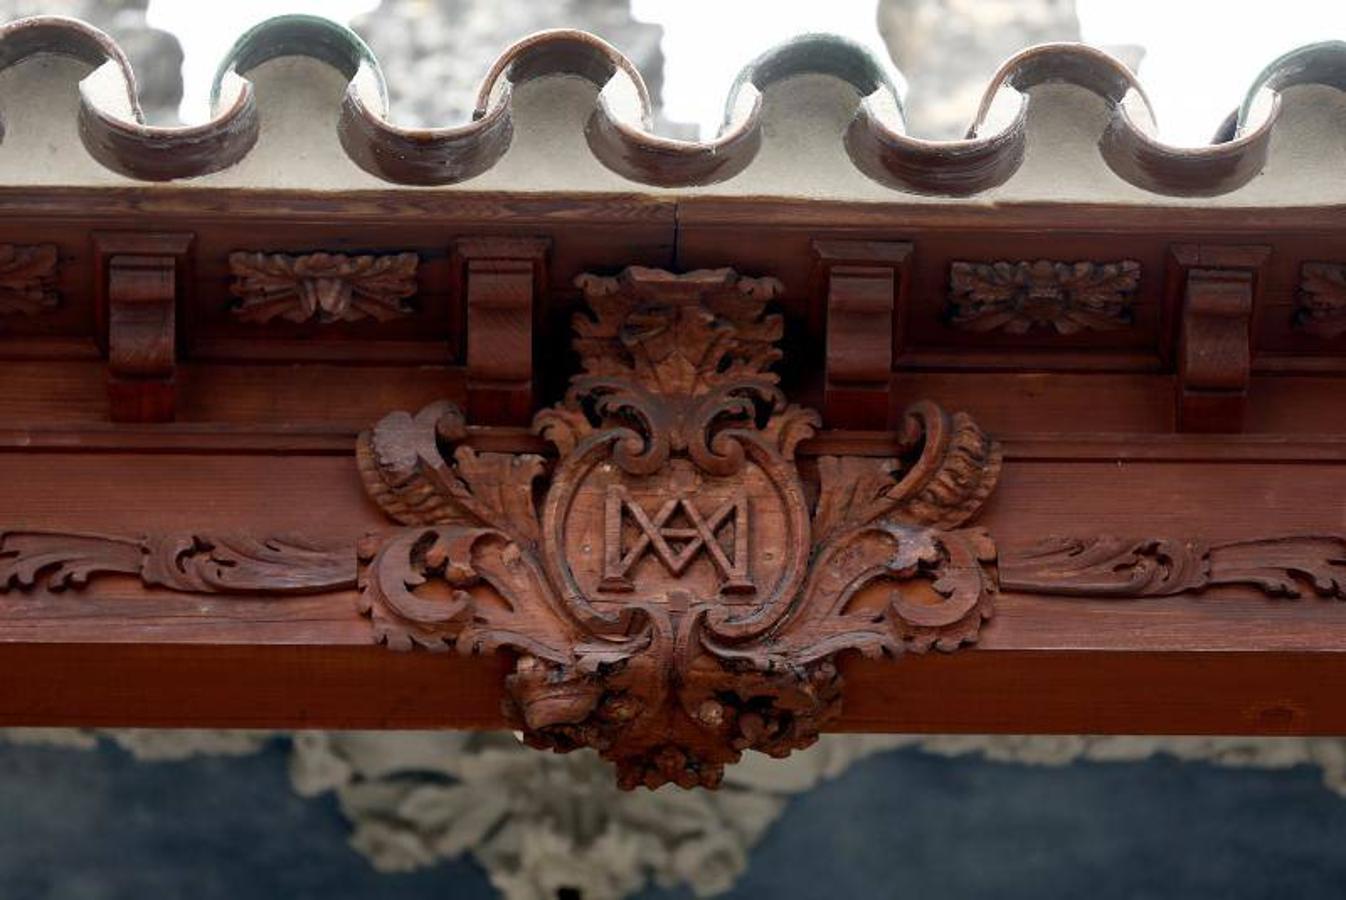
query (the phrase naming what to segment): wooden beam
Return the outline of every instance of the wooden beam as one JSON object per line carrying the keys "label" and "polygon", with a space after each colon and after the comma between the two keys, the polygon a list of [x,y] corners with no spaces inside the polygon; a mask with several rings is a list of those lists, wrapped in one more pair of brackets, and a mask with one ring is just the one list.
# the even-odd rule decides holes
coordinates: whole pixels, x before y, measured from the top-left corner
{"label": "wooden beam", "polygon": [[[59,727],[462,729],[502,730],[509,726],[501,710],[507,661],[424,654],[391,654],[377,647],[11,643],[0,643],[0,665],[6,673],[6,690],[0,693],[0,727]],[[1346,661],[1340,653],[1019,651],[977,650],[885,661],[842,660],[849,698],[835,727],[838,731],[909,733],[968,733],[1346,735]]]}

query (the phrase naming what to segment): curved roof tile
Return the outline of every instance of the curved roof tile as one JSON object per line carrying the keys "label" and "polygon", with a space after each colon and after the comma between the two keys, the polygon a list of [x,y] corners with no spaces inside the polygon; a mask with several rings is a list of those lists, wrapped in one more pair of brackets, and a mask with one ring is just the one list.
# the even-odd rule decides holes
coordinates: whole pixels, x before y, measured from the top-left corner
{"label": "curved roof tile", "polygon": [[[384,182],[399,185],[453,185],[489,172],[506,155],[515,137],[515,91],[526,82],[561,73],[591,82],[597,92],[583,131],[588,148],[603,166],[633,183],[665,188],[693,188],[732,179],[757,160],[763,141],[763,96],[772,85],[799,75],[828,75],[847,83],[861,97],[844,129],[843,147],[853,166],[878,185],[906,193],[953,197],[973,195],[1002,185],[1018,171],[1025,157],[1032,92],[1042,85],[1065,83],[1098,96],[1107,114],[1096,149],[1113,174],[1142,191],[1165,196],[1216,196],[1235,191],[1262,172],[1281,114],[1281,91],[1307,83],[1346,90],[1346,43],[1332,42],[1303,47],[1274,61],[1257,79],[1242,106],[1211,145],[1176,147],[1154,137],[1152,111],[1141,87],[1126,67],[1099,50],[1077,44],[1048,44],[1028,49],[1007,61],[990,81],[965,140],[927,141],[905,134],[901,103],[885,68],[858,45],[831,35],[808,35],[774,48],[747,65],[731,87],[722,131],[710,141],[678,141],[653,133],[650,98],[638,70],[621,52],[594,35],[574,30],[545,31],[525,38],[504,51],[483,79],[472,122],[452,127],[410,128],[390,122],[386,86],[376,57],[354,32],[323,18],[285,15],[262,23],[242,36],[218,70],[212,93],[214,117],[199,125],[164,127],[145,125],[137,100],[134,75],[121,49],[103,32],[73,19],[46,16],[19,20],[0,28],[0,71],[41,53],[72,57],[93,70],[79,81],[79,135],[87,151],[107,169],[138,181],[164,181],[197,177],[228,169],[250,154],[262,127],[250,73],[271,59],[307,56],[335,69],[346,81],[336,132],[342,149],[354,164]],[[992,106],[1003,96],[1017,104],[1006,125],[990,125]]]}

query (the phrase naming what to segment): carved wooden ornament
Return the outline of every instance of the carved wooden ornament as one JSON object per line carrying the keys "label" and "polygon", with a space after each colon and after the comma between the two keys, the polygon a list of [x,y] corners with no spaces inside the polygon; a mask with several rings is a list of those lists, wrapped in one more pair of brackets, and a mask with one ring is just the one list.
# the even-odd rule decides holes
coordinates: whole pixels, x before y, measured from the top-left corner
{"label": "carved wooden ornament", "polygon": [[975,332],[1001,331],[1011,334],[1024,334],[1035,328],[1051,328],[1061,335],[1086,331],[1111,331],[1131,326],[1133,319],[1132,303],[1139,284],[1140,264],[1131,260],[1104,263],[1085,261],[1069,263],[1040,260],[1032,261],[982,263],[952,262],[946,319],[954,328]]}
{"label": "carved wooden ornament", "polygon": [[834,659],[845,650],[877,655],[955,647],[974,638],[992,608],[991,580],[982,567],[996,552],[983,531],[958,528],[976,513],[994,485],[1001,465],[998,447],[967,417],[919,403],[906,414],[904,459],[820,457],[816,490],[800,479],[793,451],[819,424],[817,413],[786,402],[769,368],[780,356],[781,318],[763,313],[780,284],[723,269],[678,275],[632,267],[616,278],[580,277],[592,315],[577,315],[575,345],[584,365],[562,403],[537,415],[534,426],[558,451],[554,465],[537,455],[478,452],[463,444],[464,417],[448,402],[390,415],[361,437],[358,459],[367,488],[388,514],[410,528],[369,538],[361,549],[361,603],[374,622],[376,639],[394,647],[482,653],[505,647],[519,654],[507,686],[511,715],[530,745],[562,751],[591,746],[616,763],[622,786],[714,786],[745,748],[780,756],[810,744],[839,709],[842,684]]}
{"label": "carved wooden ornament", "polygon": [[230,291],[239,299],[232,311],[236,318],[246,322],[265,323],[277,318],[303,323],[315,318],[322,322],[357,321],[369,317],[381,322],[407,316],[414,311],[404,301],[416,293],[419,258],[416,253],[352,256],[342,254],[316,253],[298,256],[237,251],[229,256],[229,266],[234,278]]}
{"label": "carved wooden ornament", "polygon": [[1319,337],[1334,338],[1346,333],[1346,265],[1337,263],[1307,262],[1302,265],[1295,315],[1295,325],[1304,331]]}
{"label": "carved wooden ornament", "polygon": [[58,250],[54,244],[25,245],[0,244],[0,315],[14,314],[32,316],[54,309],[60,303],[56,286],[56,269],[58,261]]}

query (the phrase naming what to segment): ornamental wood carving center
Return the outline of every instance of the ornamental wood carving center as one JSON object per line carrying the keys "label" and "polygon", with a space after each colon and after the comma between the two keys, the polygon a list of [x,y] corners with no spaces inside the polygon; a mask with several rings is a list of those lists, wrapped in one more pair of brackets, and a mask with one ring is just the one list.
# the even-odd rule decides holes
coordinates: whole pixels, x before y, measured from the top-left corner
{"label": "ornamental wood carving center", "polygon": [[786,402],[769,367],[778,359],[783,320],[765,310],[780,284],[724,269],[677,274],[632,267],[616,278],[580,276],[589,311],[575,317],[575,347],[584,366],[561,403],[536,415],[535,428],[556,450],[556,458],[479,452],[463,444],[464,416],[449,403],[389,416],[361,438],[359,460],[370,494],[407,530],[369,537],[361,551],[361,599],[380,640],[393,647],[482,652],[505,647],[519,654],[507,685],[511,715],[530,745],[562,751],[591,746],[616,763],[623,786],[713,786],[746,748],[780,756],[811,743],[839,710],[842,685],[834,657],[850,649],[873,655],[958,646],[974,638],[992,603],[991,577],[983,567],[996,553],[986,534],[958,527],[978,511],[1000,472],[1000,450],[969,419],[922,403],[909,410],[902,436],[910,460],[822,457],[815,483],[806,485],[795,465],[794,448],[819,426],[817,413]]}

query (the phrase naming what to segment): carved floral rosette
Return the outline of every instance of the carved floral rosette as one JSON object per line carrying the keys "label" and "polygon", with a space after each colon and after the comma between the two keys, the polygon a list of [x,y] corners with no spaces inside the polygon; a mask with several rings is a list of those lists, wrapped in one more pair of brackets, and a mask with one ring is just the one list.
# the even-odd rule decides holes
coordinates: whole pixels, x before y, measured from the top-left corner
{"label": "carved floral rosette", "polygon": [[956,261],[951,264],[946,320],[952,327],[977,333],[1001,332],[1018,335],[1037,329],[1051,329],[1064,336],[1087,331],[1112,331],[1130,326],[1133,321],[1133,305],[1140,278],[1140,264],[1132,259],[1110,262],[1079,261],[1070,263],[1042,259],[1031,261],[983,263]]}
{"label": "carved floral rosette", "polygon": [[322,323],[359,321],[368,318],[381,323],[411,315],[414,311],[407,301],[417,290],[418,255],[410,252],[359,256],[323,252],[295,255],[240,251],[230,254],[228,262],[233,279],[229,289],[238,300],[231,312],[239,321],[262,324],[278,318],[299,324],[316,319]]}
{"label": "carved floral rosette", "polygon": [[416,414],[392,413],[360,438],[359,462],[370,495],[406,529],[368,538],[361,550],[361,607],[373,620],[377,639],[393,647],[482,653],[504,648],[517,655],[507,686],[507,711],[530,745],[562,751],[592,746],[617,764],[622,786],[714,786],[745,748],[780,756],[810,744],[841,708],[837,654],[896,655],[904,650],[951,649],[974,639],[992,607],[992,583],[982,564],[994,559],[994,546],[982,531],[958,528],[979,510],[999,475],[1000,451],[968,417],[918,403],[905,416],[902,459],[820,457],[816,480],[804,481],[794,451],[820,424],[816,412],[786,403],[769,366],[780,357],[781,318],[764,311],[780,284],[723,269],[678,275],[632,267],[616,278],[580,277],[592,315],[577,315],[575,345],[584,365],[562,403],[537,415],[534,426],[556,451],[556,458],[475,451],[456,407],[435,403]]}

